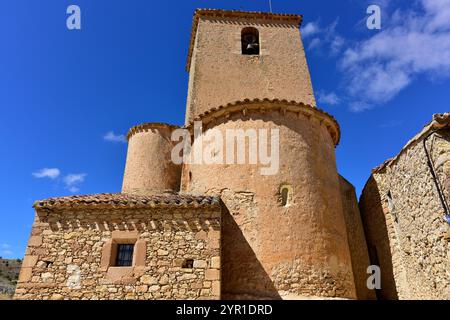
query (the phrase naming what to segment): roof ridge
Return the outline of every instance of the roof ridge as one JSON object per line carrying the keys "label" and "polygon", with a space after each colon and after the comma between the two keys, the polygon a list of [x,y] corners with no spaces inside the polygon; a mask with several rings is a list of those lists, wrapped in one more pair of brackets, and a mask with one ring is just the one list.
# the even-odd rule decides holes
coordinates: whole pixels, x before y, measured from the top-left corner
{"label": "roof ridge", "polygon": [[37,201],[32,205],[36,209],[54,209],[77,208],[101,208],[105,207],[122,208],[163,207],[162,206],[172,205],[182,207],[216,206],[220,205],[220,197],[208,195],[171,194],[143,195],[124,193],[98,193],[100,194],[79,195],[60,197],[55,197]]}

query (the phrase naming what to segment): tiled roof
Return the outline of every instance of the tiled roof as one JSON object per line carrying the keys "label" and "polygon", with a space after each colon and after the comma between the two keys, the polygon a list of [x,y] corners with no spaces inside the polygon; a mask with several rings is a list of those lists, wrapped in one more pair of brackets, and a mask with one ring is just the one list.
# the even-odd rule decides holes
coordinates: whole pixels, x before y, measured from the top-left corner
{"label": "tiled roof", "polygon": [[212,108],[200,114],[187,124],[186,128],[191,128],[195,121],[201,121],[205,124],[218,118],[223,116],[227,116],[232,113],[254,110],[259,110],[263,112],[271,110],[278,110],[281,112],[291,111],[292,112],[304,114],[309,117],[315,117],[324,124],[332,137],[335,145],[338,145],[340,140],[340,126],[334,117],[326,112],[316,107],[296,101],[292,101],[276,99],[246,99],[233,102],[217,107]]}
{"label": "tiled roof", "polygon": [[264,12],[252,12],[233,10],[211,9],[197,9],[194,13],[194,15],[191,33],[190,47],[189,48],[186,69],[189,72],[191,62],[192,54],[194,47],[195,39],[197,31],[199,17],[204,16],[223,18],[243,18],[258,19],[272,21],[280,21],[294,23],[301,26],[303,15],[291,14],[270,13]]}
{"label": "tiled roof", "polygon": [[414,143],[424,138],[428,134],[434,131],[448,127],[450,127],[450,113],[445,113],[441,114],[433,114],[433,120],[424,127],[422,131],[413,137],[401,150],[396,156],[387,160],[383,163],[377,167],[372,170],[372,173],[378,173],[398,160],[399,157]]}
{"label": "tiled roof", "polygon": [[33,206],[36,209],[88,209],[113,208],[117,209],[124,208],[147,208],[172,206],[177,207],[215,207],[220,206],[220,198],[213,196],[198,196],[174,194],[164,194],[160,195],[144,196],[132,194],[118,193],[106,193],[102,194],[86,195],[51,198],[35,202]]}

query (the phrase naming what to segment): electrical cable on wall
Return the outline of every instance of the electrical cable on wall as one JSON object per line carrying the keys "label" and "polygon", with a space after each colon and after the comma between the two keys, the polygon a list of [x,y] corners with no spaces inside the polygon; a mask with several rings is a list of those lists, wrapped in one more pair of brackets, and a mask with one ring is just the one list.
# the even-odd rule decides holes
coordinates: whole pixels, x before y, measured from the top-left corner
{"label": "electrical cable on wall", "polygon": [[429,138],[434,134],[435,134],[440,130],[433,130],[424,138],[423,143],[424,148],[427,158],[427,163],[430,169],[431,175],[432,173],[433,180],[436,186],[440,200],[445,212],[445,214],[444,218],[447,223],[450,223],[450,217],[449,208],[444,195],[442,191],[442,188],[437,177],[436,171],[430,154],[427,148],[426,143]]}

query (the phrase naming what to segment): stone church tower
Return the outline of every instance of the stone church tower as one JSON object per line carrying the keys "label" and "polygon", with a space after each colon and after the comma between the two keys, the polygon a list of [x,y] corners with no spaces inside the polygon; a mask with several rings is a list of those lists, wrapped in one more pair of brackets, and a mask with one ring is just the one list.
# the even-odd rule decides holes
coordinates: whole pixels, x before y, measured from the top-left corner
{"label": "stone church tower", "polygon": [[[195,12],[188,56],[189,86],[184,127],[158,123],[147,123],[131,128],[128,134],[129,147],[121,193],[55,198],[35,202],[36,217],[15,297],[19,299],[50,299],[73,298],[96,299],[265,299],[334,298],[369,299],[375,296],[365,285],[369,260],[354,188],[337,173],[335,150],[340,138],[339,125],[332,116],[317,108],[299,29],[302,19],[300,15],[200,9]],[[207,163],[190,162],[174,163],[172,152],[177,143],[172,138],[175,129],[183,129],[191,138],[192,148],[184,153],[187,158],[198,149],[207,150],[216,158],[227,153],[227,161]],[[229,139],[220,147],[209,148],[207,137],[211,133]],[[265,161],[268,155],[275,155],[276,164]],[[234,162],[228,162],[229,145]],[[241,146],[237,141],[240,135],[246,140]],[[64,248],[64,255],[59,254],[59,248]],[[259,138],[253,146],[251,138]],[[258,152],[249,150],[256,145]]]}
{"label": "stone church tower", "polygon": [[[279,129],[279,173],[272,175],[261,175],[261,165],[248,164],[230,165],[226,164],[208,165],[185,164],[182,171],[181,191],[190,194],[204,194],[220,196],[226,208],[222,218],[222,293],[224,298],[232,298],[321,296],[356,297],[334,149],[339,140],[339,126],[333,117],[318,109],[316,105],[299,29],[302,16],[290,15],[209,10],[196,10],[187,67],[190,73],[186,123],[189,128],[194,120],[202,121],[204,136],[211,129],[220,130],[225,137],[227,130]],[[249,37],[256,49],[252,52],[247,52]]]}

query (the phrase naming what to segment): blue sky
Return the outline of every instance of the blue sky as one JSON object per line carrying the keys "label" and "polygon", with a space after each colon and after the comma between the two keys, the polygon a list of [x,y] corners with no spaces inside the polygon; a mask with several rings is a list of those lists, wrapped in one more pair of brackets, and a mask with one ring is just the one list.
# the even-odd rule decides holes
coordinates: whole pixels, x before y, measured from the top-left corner
{"label": "blue sky", "polygon": [[[185,67],[193,11],[196,7],[268,11],[268,0],[161,1],[135,0],[126,1],[50,0],[33,1],[5,0],[0,4],[0,107],[2,111],[0,173],[1,178],[0,191],[0,256],[14,258],[23,256],[34,215],[31,205],[35,200],[56,196],[120,191],[127,146],[122,140],[129,127],[142,122],[156,122],[183,123],[188,79]],[[437,113],[449,111],[450,89],[450,0],[365,1],[361,0],[273,0],[273,12],[304,14],[304,42],[318,105],[336,117],[342,128],[342,138],[337,150],[338,167],[341,174],[354,184],[359,194],[373,167],[392,156]],[[369,30],[366,26],[368,4],[380,4],[382,9],[382,30]],[[81,9],[81,30],[69,31],[66,27],[66,7],[76,3]]]}

